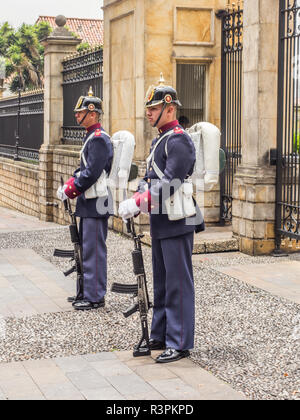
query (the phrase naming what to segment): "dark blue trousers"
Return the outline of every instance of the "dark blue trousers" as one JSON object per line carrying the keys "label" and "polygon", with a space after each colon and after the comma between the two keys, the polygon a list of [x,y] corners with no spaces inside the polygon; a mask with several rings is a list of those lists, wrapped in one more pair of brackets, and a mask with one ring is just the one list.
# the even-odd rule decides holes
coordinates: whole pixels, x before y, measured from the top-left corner
{"label": "dark blue trousers", "polygon": [[192,264],[192,256],[194,232],[180,236],[166,239],[152,239],[152,257],[153,271],[154,293],[154,303],[152,324],[151,331],[151,338],[160,341],[165,342],[167,347],[174,348],[177,350],[188,350],[194,347],[195,302],[194,297],[194,284]]}
{"label": "dark blue trousers", "polygon": [[83,262],[84,281],[83,296],[84,300],[92,302],[98,302],[106,295],[107,281],[107,252],[106,241],[108,229],[108,218],[80,218],[80,231],[82,240]]}

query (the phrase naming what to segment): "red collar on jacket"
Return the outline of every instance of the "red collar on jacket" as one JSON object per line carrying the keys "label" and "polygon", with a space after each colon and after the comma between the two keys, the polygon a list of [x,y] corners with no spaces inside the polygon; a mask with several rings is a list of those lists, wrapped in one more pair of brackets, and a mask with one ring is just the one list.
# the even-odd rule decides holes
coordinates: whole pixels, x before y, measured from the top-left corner
{"label": "red collar on jacket", "polygon": [[95,129],[99,129],[101,128],[101,124],[99,123],[97,123],[87,128],[87,132],[89,133],[95,130]]}
{"label": "red collar on jacket", "polygon": [[179,124],[178,120],[175,120],[171,122],[166,124],[158,129],[159,133],[160,134],[161,134],[170,130],[174,128],[179,125]]}

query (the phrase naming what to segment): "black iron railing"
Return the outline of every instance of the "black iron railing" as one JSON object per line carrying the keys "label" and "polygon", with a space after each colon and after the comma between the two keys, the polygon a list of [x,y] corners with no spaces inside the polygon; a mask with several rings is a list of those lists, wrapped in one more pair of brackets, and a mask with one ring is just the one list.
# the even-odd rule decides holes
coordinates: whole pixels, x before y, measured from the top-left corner
{"label": "black iron railing", "polygon": [[217,16],[222,19],[222,48],[221,71],[221,147],[225,151],[227,160],[225,169],[220,176],[220,221],[223,225],[226,221],[231,221],[232,217],[232,193],[233,179],[242,157],[241,144],[242,122],[241,114],[242,108],[242,62],[243,40],[243,11],[238,4],[237,9],[220,11]]}
{"label": "black iron railing", "polygon": [[279,42],[278,65],[278,94],[277,151],[276,210],[276,249],[279,250],[281,245],[281,239],[286,237],[292,239],[300,240],[300,197],[299,193],[300,185],[300,70],[300,0],[279,0]]}
{"label": "black iron railing", "polygon": [[44,94],[41,90],[28,93],[22,94],[15,97],[5,99],[0,101],[0,155],[16,159],[26,159],[36,161],[39,159],[39,149],[43,142],[44,126]]}
{"label": "black iron railing", "polygon": [[63,85],[64,105],[63,128],[63,138],[62,140],[64,143],[77,144],[81,142],[85,134],[85,130],[77,126],[73,111],[80,96],[86,96],[91,85],[93,89],[94,95],[103,98],[103,51],[101,47],[87,52],[76,54],[63,60]]}

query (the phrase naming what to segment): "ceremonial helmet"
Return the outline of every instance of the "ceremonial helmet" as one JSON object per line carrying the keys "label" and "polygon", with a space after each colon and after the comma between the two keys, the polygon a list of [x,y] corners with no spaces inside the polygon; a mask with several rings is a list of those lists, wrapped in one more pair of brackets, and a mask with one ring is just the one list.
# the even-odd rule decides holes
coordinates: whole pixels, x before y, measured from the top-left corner
{"label": "ceremonial helmet", "polygon": [[97,112],[100,114],[104,113],[103,112],[103,103],[101,99],[97,97],[95,97],[93,91],[92,87],[90,87],[88,94],[88,96],[81,96],[78,100],[74,110],[75,113],[80,111],[87,110],[91,112]]}
{"label": "ceremonial helmet", "polygon": [[178,98],[176,90],[173,87],[165,85],[165,81],[161,72],[160,79],[158,82],[158,86],[150,86],[146,94],[145,101],[145,107],[147,108],[155,106],[159,104],[165,104],[165,105],[169,104],[174,103],[179,106],[182,106]]}

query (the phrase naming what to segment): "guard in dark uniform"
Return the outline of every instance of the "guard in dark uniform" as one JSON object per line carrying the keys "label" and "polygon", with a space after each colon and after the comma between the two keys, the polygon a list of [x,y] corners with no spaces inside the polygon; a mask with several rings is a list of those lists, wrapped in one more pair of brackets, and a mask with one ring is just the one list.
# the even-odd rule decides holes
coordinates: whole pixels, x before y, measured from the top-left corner
{"label": "guard in dark uniform", "polygon": [[[76,209],[76,216],[80,217],[80,232],[82,247],[84,280],[83,285],[83,296],[72,304],[76,310],[88,310],[105,306],[104,297],[106,293],[107,279],[107,254],[106,241],[108,229],[108,219],[112,211],[109,205],[108,189],[105,190],[105,180],[110,171],[113,157],[113,150],[109,135],[104,130],[99,122],[100,116],[103,112],[101,99],[94,96],[91,88],[88,96],[79,98],[74,111],[78,124],[86,128],[87,132],[84,141],[84,146],[81,152],[80,168],[76,170],[74,174],[58,192],[58,196],[64,195],[72,199],[77,198]],[[95,186],[99,184],[99,178],[103,178],[104,192],[98,196]]]}
{"label": "guard in dark uniform", "polygon": [[194,287],[192,263],[192,256],[194,232],[204,230],[203,218],[196,226],[192,219],[184,217],[179,220],[170,220],[164,205],[164,199],[174,192],[171,185],[176,180],[181,184],[192,174],[195,162],[195,147],[188,133],[181,127],[176,119],[176,108],[181,105],[177,97],[177,93],[171,86],[166,86],[161,78],[159,86],[152,88],[146,98],[146,115],[152,127],[157,127],[158,133],[151,146],[152,158],[147,160],[148,164],[146,174],[139,186],[138,191],[132,198],[120,203],[119,214],[125,219],[136,215],[141,211],[150,213],[150,222],[152,241],[152,256],[154,291],[154,302],[150,344],[152,350],[165,350],[155,361],[159,363],[173,362],[189,355],[189,350],[194,347]]}

